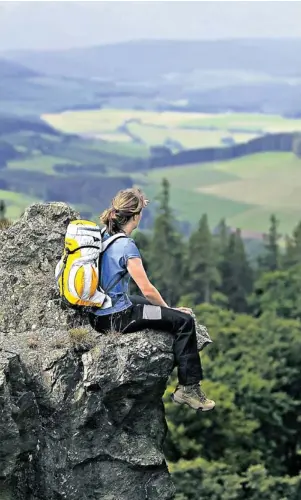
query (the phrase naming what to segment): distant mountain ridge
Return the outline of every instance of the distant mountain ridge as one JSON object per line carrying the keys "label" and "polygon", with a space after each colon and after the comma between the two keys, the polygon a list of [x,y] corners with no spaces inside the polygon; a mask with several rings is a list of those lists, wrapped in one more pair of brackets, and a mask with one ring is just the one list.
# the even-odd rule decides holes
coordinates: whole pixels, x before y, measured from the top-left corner
{"label": "distant mountain ridge", "polygon": [[73,77],[121,78],[130,80],[136,78],[157,78],[163,75],[173,73],[183,73],[218,69],[226,71],[242,70],[273,75],[283,75],[293,77],[301,77],[301,39],[227,39],[211,41],[189,41],[145,40],[57,51],[23,51],[5,52],[5,57],[23,64],[36,71],[51,75],[63,75]]}
{"label": "distant mountain ridge", "polygon": [[3,78],[29,78],[38,76],[37,72],[19,63],[1,58],[0,59],[0,79]]}
{"label": "distant mountain ridge", "polygon": [[56,112],[72,109],[95,109],[103,107],[133,109],[192,111],[212,113],[233,111],[269,113],[299,117],[301,112],[301,39],[245,39],[206,41],[139,41],[57,51],[22,51],[0,54],[0,112],[33,115],[39,115],[46,112]]}

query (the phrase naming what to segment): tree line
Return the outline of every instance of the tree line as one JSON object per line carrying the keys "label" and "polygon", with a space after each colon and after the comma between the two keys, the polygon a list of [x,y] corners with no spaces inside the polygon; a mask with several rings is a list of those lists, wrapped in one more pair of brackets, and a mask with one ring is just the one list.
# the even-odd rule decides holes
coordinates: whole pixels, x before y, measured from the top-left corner
{"label": "tree line", "polygon": [[[256,261],[251,263],[246,251],[240,229],[230,230],[223,218],[212,235],[207,214],[203,214],[196,229],[185,240],[177,228],[177,224],[169,203],[170,188],[168,181],[164,179],[158,201],[157,214],[154,220],[152,232],[137,232],[135,238],[142,254],[145,266],[151,279],[159,289],[170,305],[175,306],[181,299],[184,304],[197,305],[205,302],[232,310],[238,313],[247,313],[258,317],[262,311],[273,308],[279,309],[279,298],[281,283],[287,282],[291,287],[284,287],[283,293],[287,293],[298,277],[298,266],[301,266],[301,219],[290,236],[286,236],[284,248],[280,246],[279,220],[272,214],[270,218],[270,226],[264,236],[263,251]],[[299,311],[286,313],[282,307],[281,314],[285,317],[298,317]],[[277,288],[273,293],[274,300],[270,300],[271,292]]]}

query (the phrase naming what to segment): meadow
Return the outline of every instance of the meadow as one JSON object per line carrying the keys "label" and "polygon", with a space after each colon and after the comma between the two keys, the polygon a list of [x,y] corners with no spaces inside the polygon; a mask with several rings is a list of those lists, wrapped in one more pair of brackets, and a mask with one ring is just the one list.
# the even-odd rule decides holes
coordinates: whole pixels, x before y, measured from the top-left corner
{"label": "meadow", "polygon": [[301,160],[297,158],[291,153],[260,153],[229,161],[195,165],[184,165],[150,171],[147,175],[147,184],[146,189],[151,197],[159,189],[159,185],[163,176],[167,177],[171,185],[171,203],[181,220],[189,220],[195,225],[203,213],[208,213],[211,223],[214,227],[221,217],[225,217],[230,226],[261,233],[267,230],[270,215],[274,213],[280,220],[280,231],[284,234],[290,232],[301,218],[300,204],[301,196]]}
{"label": "meadow", "polygon": [[301,131],[301,119],[295,119],[285,118],[279,115],[271,115],[244,113],[232,113],[210,114],[173,111],[158,112],[154,111],[118,109],[105,109],[82,111],[68,111],[56,114],[42,114],[42,119],[62,132],[72,133],[104,140],[109,142],[117,148],[127,147],[130,143],[146,147],[162,145],[168,146],[174,151],[185,149],[224,146],[237,143],[246,142],[251,139],[267,133]]}

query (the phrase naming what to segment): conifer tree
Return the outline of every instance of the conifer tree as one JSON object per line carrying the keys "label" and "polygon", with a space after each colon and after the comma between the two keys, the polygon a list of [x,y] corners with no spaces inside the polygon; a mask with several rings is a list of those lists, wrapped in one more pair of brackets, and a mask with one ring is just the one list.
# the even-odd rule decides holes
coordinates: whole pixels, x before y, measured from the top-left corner
{"label": "conifer tree", "polygon": [[283,258],[283,267],[288,268],[301,263],[301,220],[295,228],[293,232],[292,237],[286,237],[286,245],[285,252]]}
{"label": "conifer tree", "polygon": [[175,306],[179,298],[183,293],[183,262],[184,246],[181,235],[176,229],[176,223],[169,203],[170,199],[170,186],[167,180],[163,178],[162,185],[162,190],[159,196],[159,204],[157,216],[154,222],[154,228],[148,254],[149,258],[149,264],[150,276],[169,306]]}
{"label": "conifer tree", "polygon": [[229,230],[226,224],[226,223],[225,219],[221,219],[216,229],[216,232],[213,240],[216,251],[217,257],[217,265],[219,273],[221,273],[222,272],[221,267],[223,262],[225,258],[225,253],[228,245],[229,239]]}
{"label": "conifer tree", "polygon": [[253,280],[253,274],[246,253],[240,230],[238,229],[230,235],[223,262],[221,263],[222,283],[221,289],[222,293],[228,297],[229,307],[238,312],[246,312],[248,309],[248,304],[247,297],[252,290]]}
{"label": "conifer tree", "polygon": [[225,219],[221,219],[217,227],[216,235],[215,240],[217,243],[217,245],[219,256],[223,256],[228,244],[229,236],[229,232]]}
{"label": "conifer tree", "polygon": [[279,222],[275,215],[270,216],[270,226],[268,234],[265,237],[265,251],[263,256],[259,258],[259,266],[262,270],[267,271],[274,271],[280,269],[280,255],[279,246],[278,242],[280,237],[278,230]]}
{"label": "conifer tree", "polygon": [[220,282],[220,278],[217,266],[217,254],[212,235],[209,229],[207,215],[203,215],[199,223],[197,230],[191,234],[188,246],[188,275],[187,292],[193,294],[197,303],[206,302],[210,302],[211,300],[212,292],[215,291]]}

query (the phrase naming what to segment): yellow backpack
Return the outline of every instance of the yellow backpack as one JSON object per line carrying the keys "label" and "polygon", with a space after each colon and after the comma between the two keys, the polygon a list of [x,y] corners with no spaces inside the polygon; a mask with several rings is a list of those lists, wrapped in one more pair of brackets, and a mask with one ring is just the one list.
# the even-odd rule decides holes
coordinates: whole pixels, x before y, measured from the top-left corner
{"label": "yellow backpack", "polygon": [[103,290],[100,286],[100,277],[101,257],[104,252],[113,242],[122,237],[126,237],[125,233],[119,233],[114,235],[103,241],[103,236],[106,228],[100,230],[99,226],[93,222],[85,220],[75,220],[70,222],[67,228],[65,239],[64,253],[56,267],[55,272],[55,276],[59,289],[60,295],[69,306],[78,307],[90,307],[107,308],[112,306],[111,300],[108,293],[123,277],[126,273],[118,278],[107,290]]}

